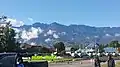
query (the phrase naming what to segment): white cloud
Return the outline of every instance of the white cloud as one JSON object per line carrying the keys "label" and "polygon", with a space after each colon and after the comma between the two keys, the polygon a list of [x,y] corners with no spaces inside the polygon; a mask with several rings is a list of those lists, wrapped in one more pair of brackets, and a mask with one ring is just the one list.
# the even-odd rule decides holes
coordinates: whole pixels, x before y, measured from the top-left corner
{"label": "white cloud", "polygon": [[98,38],[100,36],[95,36],[93,37]]}
{"label": "white cloud", "polygon": [[27,34],[27,31],[25,30],[23,30],[21,36],[22,40],[23,39],[29,40],[29,38]]}
{"label": "white cloud", "polygon": [[44,36],[47,36],[47,34],[44,34]]}
{"label": "white cloud", "polygon": [[16,39],[20,37],[19,36],[17,33],[15,37]]}
{"label": "white cloud", "polygon": [[50,29],[47,33],[48,35],[52,35],[55,31],[51,30]]}
{"label": "white cloud", "polygon": [[105,36],[112,36],[109,34],[105,34]]}
{"label": "white cloud", "polygon": [[29,31],[23,30],[22,33],[21,38],[29,40],[33,38],[38,38],[38,34],[42,33],[44,31],[40,28],[36,28],[32,27],[31,28]]}
{"label": "white cloud", "polygon": [[45,42],[48,42],[53,41],[49,38],[45,39]]}
{"label": "white cloud", "polygon": [[33,19],[32,18],[28,18],[29,21],[33,22]]}
{"label": "white cloud", "polygon": [[39,26],[38,28],[38,33],[40,33],[40,35],[43,31]]}
{"label": "white cloud", "polygon": [[20,30],[16,28],[13,28],[17,34],[18,33],[22,30]]}
{"label": "white cloud", "polygon": [[86,39],[90,39],[90,37],[86,37]]}
{"label": "white cloud", "polygon": [[53,36],[53,37],[57,39],[58,38],[60,37],[58,35],[54,33]]}
{"label": "white cloud", "polygon": [[71,39],[74,40],[74,38]]}
{"label": "white cloud", "polygon": [[33,38],[37,38],[38,36],[38,29],[37,29],[33,27],[32,27],[28,33],[27,31],[27,35],[28,35],[30,39]]}
{"label": "white cloud", "polygon": [[66,35],[66,32],[62,32],[63,35]]}
{"label": "white cloud", "polygon": [[116,33],[115,36],[120,36],[120,34],[118,33]]}
{"label": "white cloud", "polygon": [[19,27],[24,25],[23,21],[20,21],[16,19],[8,18],[7,21],[8,23],[10,21],[12,25],[12,26]]}

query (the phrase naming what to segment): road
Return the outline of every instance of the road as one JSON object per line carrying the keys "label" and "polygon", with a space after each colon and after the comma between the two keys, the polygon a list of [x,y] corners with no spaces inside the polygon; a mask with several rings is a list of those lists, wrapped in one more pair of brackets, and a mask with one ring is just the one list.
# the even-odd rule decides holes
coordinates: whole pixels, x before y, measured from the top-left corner
{"label": "road", "polygon": [[93,64],[94,63],[82,63],[81,65],[80,61],[75,61],[77,62],[68,63],[70,64],[66,63],[55,63],[49,64],[49,67],[94,67]]}
{"label": "road", "polygon": [[[81,61],[74,61],[70,63],[64,62],[66,63],[53,63],[49,64],[49,67],[94,67],[94,62],[90,60],[86,60],[88,61],[82,61],[82,65],[80,62]],[[115,62],[120,62],[120,60],[115,60]],[[104,64],[108,63],[106,61],[105,63],[101,63],[101,65]]]}

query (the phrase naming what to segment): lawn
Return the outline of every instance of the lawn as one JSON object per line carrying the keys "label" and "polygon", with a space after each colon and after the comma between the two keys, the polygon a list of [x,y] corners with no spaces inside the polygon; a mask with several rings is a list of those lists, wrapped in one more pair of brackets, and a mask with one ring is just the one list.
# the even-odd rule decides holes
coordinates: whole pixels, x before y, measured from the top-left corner
{"label": "lawn", "polygon": [[43,61],[54,62],[61,62],[70,61],[77,60],[79,59],[67,58],[59,58],[59,59],[55,56],[33,56],[31,59],[30,61],[30,59],[26,60],[23,61],[34,62],[39,62]]}

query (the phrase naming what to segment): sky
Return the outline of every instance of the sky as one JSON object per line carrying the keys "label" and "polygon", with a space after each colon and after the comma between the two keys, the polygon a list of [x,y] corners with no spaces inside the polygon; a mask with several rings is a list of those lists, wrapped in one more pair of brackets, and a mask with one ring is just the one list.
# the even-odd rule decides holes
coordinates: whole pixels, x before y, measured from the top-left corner
{"label": "sky", "polygon": [[116,26],[120,26],[120,0],[0,0],[0,15],[5,15],[11,18],[15,21],[22,22],[25,24],[32,24],[36,22],[46,23],[50,24],[49,23],[55,22],[66,25],[74,24],[87,25],[100,27],[109,26],[115,27]]}

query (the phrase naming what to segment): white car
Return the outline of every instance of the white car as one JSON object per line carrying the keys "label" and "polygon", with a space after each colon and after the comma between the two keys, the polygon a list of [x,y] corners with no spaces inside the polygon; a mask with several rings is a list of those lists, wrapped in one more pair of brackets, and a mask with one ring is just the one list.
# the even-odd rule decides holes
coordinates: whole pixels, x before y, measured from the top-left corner
{"label": "white car", "polygon": [[75,55],[75,53],[72,53],[71,56],[74,57]]}
{"label": "white car", "polygon": [[109,53],[105,53],[105,54],[107,57]]}
{"label": "white car", "polygon": [[79,56],[81,56],[81,53],[78,53]]}
{"label": "white car", "polygon": [[114,56],[117,54],[113,53],[111,54]]}
{"label": "white car", "polygon": [[96,54],[99,56],[100,56],[100,53]]}
{"label": "white car", "polygon": [[120,53],[117,54],[120,56]]}
{"label": "white car", "polygon": [[93,56],[97,54],[95,53],[93,53]]}
{"label": "white car", "polygon": [[87,54],[90,56],[93,54],[89,53]]}

